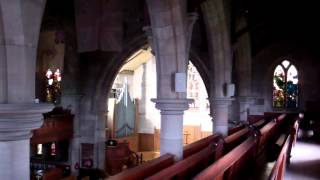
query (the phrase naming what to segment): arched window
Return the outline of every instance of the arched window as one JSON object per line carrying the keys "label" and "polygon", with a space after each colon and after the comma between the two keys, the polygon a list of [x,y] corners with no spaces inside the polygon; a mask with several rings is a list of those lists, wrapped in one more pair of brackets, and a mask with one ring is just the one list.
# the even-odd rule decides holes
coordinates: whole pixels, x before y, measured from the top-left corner
{"label": "arched window", "polygon": [[298,105],[298,72],[295,66],[288,61],[289,60],[283,60],[281,64],[277,65],[274,71],[273,78],[273,107],[276,108],[296,108]]}

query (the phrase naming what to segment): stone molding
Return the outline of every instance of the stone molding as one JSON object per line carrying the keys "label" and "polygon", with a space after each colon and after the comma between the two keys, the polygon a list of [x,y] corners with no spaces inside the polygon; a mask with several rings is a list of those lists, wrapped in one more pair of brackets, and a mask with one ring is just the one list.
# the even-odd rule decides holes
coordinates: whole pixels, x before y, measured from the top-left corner
{"label": "stone molding", "polygon": [[152,102],[156,103],[156,108],[160,110],[161,111],[161,115],[183,115],[184,111],[188,109],[189,108],[189,104],[193,102],[193,99],[151,99]]}
{"label": "stone molding", "polygon": [[237,98],[240,104],[253,104],[256,97],[250,96],[241,96],[237,97]]}
{"label": "stone molding", "polygon": [[14,141],[18,140],[29,139],[32,135],[32,130],[38,128],[42,125],[43,121],[43,113],[51,111],[54,107],[53,104],[42,103],[40,104],[0,104],[0,141]]}
{"label": "stone molding", "polygon": [[226,106],[226,107],[231,105],[232,101],[236,100],[234,99],[236,98],[221,97],[223,98],[209,98],[210,102],[210,105],[213,106]]}

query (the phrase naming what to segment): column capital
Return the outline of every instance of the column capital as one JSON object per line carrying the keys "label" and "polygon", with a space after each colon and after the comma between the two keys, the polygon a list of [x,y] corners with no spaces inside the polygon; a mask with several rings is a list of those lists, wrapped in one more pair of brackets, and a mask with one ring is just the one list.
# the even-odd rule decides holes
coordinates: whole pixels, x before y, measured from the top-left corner
{"label": "column capital", "polygon": [[193,99],[163,99],[160,98],[156,99],[151,99],[152,102],[156,103],[156,108],[160,110],[161,112],[161,114],[183,114],[183,111],[187,110],[189,108],[189,104],[193,102]]}
{"label": "column capital", "polygon": [[53,104],[42,103],[40,104],[33,104],[0,104],[0,141],[10,141],[28,139],[32,136],[32,130],[38,128],[42,125],[43,121],[43,113],[51,111],[54,107]]}

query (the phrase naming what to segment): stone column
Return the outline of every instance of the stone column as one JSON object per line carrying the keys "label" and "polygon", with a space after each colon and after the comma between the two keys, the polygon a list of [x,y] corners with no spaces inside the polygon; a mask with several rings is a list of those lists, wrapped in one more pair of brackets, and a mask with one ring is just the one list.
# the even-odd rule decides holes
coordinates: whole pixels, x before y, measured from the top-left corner
{"label": "stone column", "polygon": [[1,179],[20,180],[28,180],[30,177],[30,139],[32,135],[31,130],[39,128],[42,124],[43,117],[42,113],[50,111],[53,107],[53,105],[33,104],[0,104],[0,154],[1,158],[0,165],[0,175]]}
{"label": "stone column", "polygon": [[230,103],[234,100],[231,98],[212,98],[210,99],[211,111],[211,115],[213,119],[213,132],[215,133],[219,133],[224,136],[227,136],[228,134],[228,122],[229,106],[232,104]]}
{"label": "stone column", "polygon": [[152,134],[154,131],[154,129],[152,121],[148,120],[146,116],[147,101],[149,101],[147,98],[147,78],[148,74],[147,72],[146,63],[143,63],[142,66],[142,71],[141,90],[141,97],[139,105],[139,125],[138,132],[141,133]]}
{"label": "stone column", "polygon": [[156,108],[160,110],[161,116],[160,147],[160,151],[161,155],[168,153],[174,154],[176,159],[177,160],[181,159],[183,155],[183,136],[182,132],[183,126],[183,117],[184,111],[188,109],[189,107],[190,100],[185,99],[181,100],[173,99],[153,99],[152,101],[156,103]]}
{"label": "stone column", "polygon": [[2,0],[0,3],[0,78],[0,152],[1,159],[0,164],[0,178],[11,180],[26,180],[30,179],[30,144],[31,130],[41,127],[43,117],[42,114],[51,110],[54,105],[34,104],[35,92],[35,80],[36,58],[37,47],[41,21],[45,4],[45,0],[31,0],[27,1],[21,0]]}
{"label": "stone column", "polygon": [[228,130],[228,122],[229,118],[228,116],[229,106],[231,102],[233,94],[228,94],[228,88],[232,84],[231,80],[232,68],[232,56],[230,36],[230,32],[228,24],[228,16],[227,14],[228,10],[224,5],[224,0],[207,0],[201,4],[206,31],[208,39],[208,51],[210,60],[210,72],[211,76],[209,96],[210,104],[210,111],[213,118],[213,132],[222,134],[227,136]]}
{"label": "stone column", "polygon": [[78,171],[75,169],[75,165],[76,163],[80,164],[80,141],[81,137],[80,130],[80,121],[79,117],[80,111],[80,106],[79,102],[81,101],[82,95],[78,94],[66,94],[64,93],[61,99],[61,103],[63,107],[70,109],[71,109],[72,114],[74,114],[75,115],[73,121],[73,128],[74,132],[73,134],[73,138],[71,142],[71,158],[70,156],[71,162],[71,168],[72,172]]}
{"label": "stone column", "polygon": [[189,57],[188,43],[188,36],[190,29],[187,13],[186,1],[180,0],[147,0],[151,22],[152,36],[152,47],[156,57],[157,85],[157,98],[152,101],[156,103],[156,107],[161,111],[161,135],[160,148],[161,154],[170,153],[175,155],[176,160],[181,159],[183,146],[182,142],[183,124],[183,114],[184,110],[188,109],[188,104],[189,100],[186,99],[186,81],[187,65]]}
{"label": "stone column", "polygon": [[[238,38],[236,43],[235,56],[235,62],[236,76],[238,91],[239,116],[241,122],[247,121],[248,114],[250,106],[251,102],[252,104],[253,97],[251,97],[251,67],[252,63],[251,52],[251,47],[250,36],[249,31],[247,31],[242,34],[240,34]],[[236,23],[235,27],[237,32],[243,31],[243,29],[247,28],[247,22],[246,18],[243,14],[239,14],[236,18]]]}

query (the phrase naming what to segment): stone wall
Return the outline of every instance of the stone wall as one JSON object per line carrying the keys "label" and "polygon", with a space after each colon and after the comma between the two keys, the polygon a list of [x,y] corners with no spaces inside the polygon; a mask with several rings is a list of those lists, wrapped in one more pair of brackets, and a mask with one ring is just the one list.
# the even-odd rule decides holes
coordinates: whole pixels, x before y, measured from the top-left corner
{"label": "stone wall", "polygon": [[316,58],[316,54],[303,48],[298,46],[294,46],[287,44],[274,44],[257,54],[254,58],[252,66],[253,71],[252,78],[253,82],[252,83],[253,95],[257,98],[254,103],[251,107],[252,114],[260,114],[264,111],[273,111],[278,109],[272,108],[272,88],[273,82],[272,78],[273,76],[274,68],[284,60],[286,59],[292,62],[296,66],[298,70],[299,86],[299,105],[298,109],[304,109],[305,103],[307,101],[320,99],[320,85],[316,82],[319,82],[320,74],[318,70],[320,64]]}

